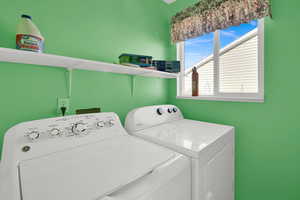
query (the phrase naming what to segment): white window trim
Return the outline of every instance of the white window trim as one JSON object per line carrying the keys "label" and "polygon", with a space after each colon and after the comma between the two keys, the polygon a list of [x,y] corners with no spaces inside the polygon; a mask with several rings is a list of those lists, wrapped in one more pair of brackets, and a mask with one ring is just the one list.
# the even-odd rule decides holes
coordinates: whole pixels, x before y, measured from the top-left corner
{"label": "white window trim", "polygon": [[184,99],[203,100],[222,101],[245,102],[264,102],[264,20],[258,20],[258,34],[257,32],[258,38],[258,93],[219,93],[219,61],[219,51],[220,47],[219,40],[216,40],[216,37],[219,37],[219,31],[216,31],[214,35],[214,41],[218,41],[214,43],[214,74],[215,72],[214,79],[214,95],[189,96],[183,96],[184,86],[184,74],[185,70],[184,61],[184,42],[177,43],[177,58],[181,63],[181,72],[177,79],[177,99]]}

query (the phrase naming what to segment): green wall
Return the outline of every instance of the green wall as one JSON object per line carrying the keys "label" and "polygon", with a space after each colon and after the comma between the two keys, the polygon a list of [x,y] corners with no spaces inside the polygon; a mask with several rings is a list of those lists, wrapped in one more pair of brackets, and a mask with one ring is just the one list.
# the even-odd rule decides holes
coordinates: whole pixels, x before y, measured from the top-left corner
{"label": "green wall", "polygon": [[[300,18],[299,10],[300,6],[300,1],[294,0],[285,1],[279,0],[272,0],[274,18],[265,20],[265,103],[246,103],[220,102],[193,100],[180,100],[175,98],[176,92],[176,85],[175,81],[170,81],[169,103],[179,106],[183,111],[185,117],[193,119],[219,123],[229,124],[236,127],[236,200],[300,200],[300,125],[299,121],[300,111],[300,88],[299,77],[300,73],[299,54],[300,41],[299,38],[300,28],[299,24]],[[178,1],[172,7],[171,13],[195,2],[196,1]]]}
{"label": "green wall", "polygon": [[[116,111],[123,120],[127,112],[134,107],[156,104],[171,103],[180,107],[187,118],[232,125],[236,127],[236,200],[300,200],[300,186],[300,125],[299,121],[300,111],[299,101],[300,97],[298,78],[300,72],[298,51],[300,44],[299,36],[300,28],[299,24],[300,16],[298,10],[300,2],[296,0],[285,1],[273,0],[273,20],[267,19],[265,29],[265,103],[252,103],[222,102],[187,100],[179,100],[175,98],[176,88],[175,80],[137,77],[135,94],[131,97],[131,76],[106,73],[74,70],[73,81],[72,110],[78,108],[99,106],[105,111]],[[91,1],[67,0],[37,1],[5,0],[0,7],[1,14],[0,23],[0,46],[14,48],[15,28],[19,15],[26,13],[32,15],[34,22],[38,25],[46,39],[46,52],[63,55],[112,62],[116,62],[119,54],[125,52],[149,54],[159,58],[175,58],[175,47],[169,43],[169,17],[179,10],[198,0],[178,0],[173,4],[167,6],[160,0],[143,1],[137,0],[111,0]],[[56,116],[56,98],[67,96],[65,70],[47,67],[6,63],[0,63],[0,89],[1,93],[0,108],[0,139],[8,128],[19,122],[49,117]]]}
{"label": "green wall", "polygon": [[[166,5],[160,0],[149,1],[131,0],[100,0],[96,1],[68,0],[45,0],[41,1],[31,0],[4,0],[1,4],[0,11],[1,15],[0,22],[0,47],[15,48],[15,31],[20,15],[25,13],[31,15],[46,39],[45,44],[45,52],[49,53],[116,63],[120,54],[125,52],[152,55],[156,58],[163,59],[168,56],[169,40],[169,35],[166,29],[168,25],[168,19],[164,12],[152,12],[161,9],[165,9]],[[56,110],[57,104],[57,97],[64,97],[68,96],[66,77],[66,71],[62,69],[40,66],[6,63],[0,62],[0,150],[2,145],[3,135],[8,128],[20,122],[57,116]],[[73,82],[71,104],[72,114],[77,108],[100,107],[104,111],[110,111],[117,112],[123,121],[129,110],[139,106],[167,103],[167,93],[168,81],[164,79],[154,78],[136,77],[134,96],[131,96],[131,76],[107,73],[74,70],[73,75]]]}

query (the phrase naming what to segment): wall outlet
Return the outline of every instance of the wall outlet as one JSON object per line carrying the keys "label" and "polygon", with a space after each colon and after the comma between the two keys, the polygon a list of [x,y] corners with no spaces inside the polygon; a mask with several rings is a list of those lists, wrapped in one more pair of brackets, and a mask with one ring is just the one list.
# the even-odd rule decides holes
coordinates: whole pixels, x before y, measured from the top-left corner
{"label": "wall outlet", "polygon": [[61,109],[61,107],[66,107],[66,113],[68,113],[70,108],[70,99],[68,98],[58,98],[57,111],[57,113],[62,114]]}

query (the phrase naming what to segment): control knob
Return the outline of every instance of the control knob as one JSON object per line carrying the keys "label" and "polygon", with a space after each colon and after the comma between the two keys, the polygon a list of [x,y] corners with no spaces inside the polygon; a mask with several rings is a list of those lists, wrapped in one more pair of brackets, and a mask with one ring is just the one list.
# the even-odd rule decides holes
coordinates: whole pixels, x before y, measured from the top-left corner
{"label": "control knob", "polygon": [[112,118],[111,120],[110,120],[107,122],[109,127],[110,127],[114,126],[115,122]]}
{"label": "control knob", "polygon": [[172,113],[173,111],[173,109],[169,108],[168,107],[168,111],[167,109],[168,113]]}
{"label": "control knob", "polygon": [[88,127],[87,126],[86,124],[79,122],[77,123],[75,123],[72,127],[72,132],[77,135],[82,134],[80,133],[84,133],[86,132]]}
{"label": "control knob", "polygon": [[40,133],[37,131],[33,131],[29,133],[28,132],[27,137],[31,140],[35,140],[39,138],[40,137]]}
{"label": "control knob", "polygon": [[157,108],[156,112],[157,112],[158,115],[162,115],[164,111],[163,110],[162,108]]}
{"label": "control knob", "polygon": [[99,121],[96,123],[96,127],[101,128],[105,126],[105,125],[104,121]]}
{"label": "control knob", "polygon": [[175,113],[179,110],[175,107],[173,109],[174,114]]}
{"label": "control knob", "polygon": [[59,129],[55,128],[53,129],[51,129],[49,133],[51,136],[57,136],[61,134],[61,131]]}

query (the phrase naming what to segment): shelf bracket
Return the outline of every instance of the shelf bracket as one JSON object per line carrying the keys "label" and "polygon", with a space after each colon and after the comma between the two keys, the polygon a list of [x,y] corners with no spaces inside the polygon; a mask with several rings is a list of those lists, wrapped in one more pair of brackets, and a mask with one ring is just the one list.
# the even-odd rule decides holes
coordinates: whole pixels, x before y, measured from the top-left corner
{"label": "shelf bracket", "polygon": [[71,68],[66,68],[67,70],[66,74],[67,78],[67,84],[68,94],[68,98],[71,98],[72,94],[72,83],[73,73],[73,69]]}
{"label": "shelf bracket", "polygon": [[135,75],[131,75],[131,96],[134,96],[135,85],[136,79],[135,81],[136,77]]}

